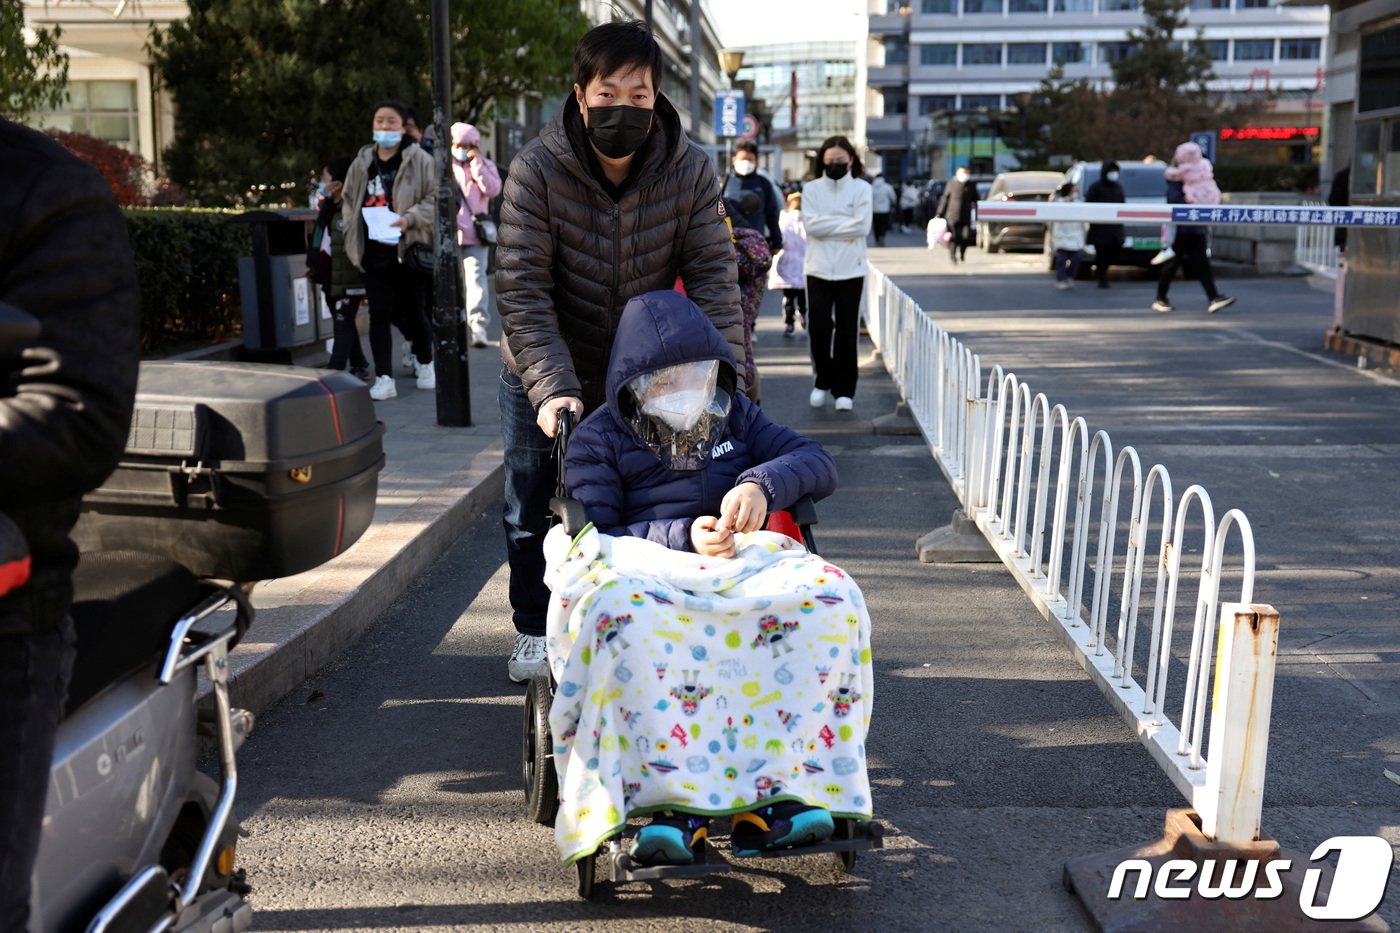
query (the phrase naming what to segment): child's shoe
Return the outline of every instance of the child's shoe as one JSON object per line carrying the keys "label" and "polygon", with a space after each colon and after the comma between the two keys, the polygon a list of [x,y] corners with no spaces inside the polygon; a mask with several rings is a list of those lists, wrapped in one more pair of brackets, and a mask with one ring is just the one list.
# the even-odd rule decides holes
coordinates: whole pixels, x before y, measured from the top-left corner
{"label": "child's shoe", "polygon": [[1165,247],[1160,251],[1150,260],[1150,264],[1154,266],[1163,264],[1171,259],[1175,256],[1174,250],[1170,247]]}
{"label": "child's shoe", "polygon": [[829,839],[834,831],[834,822],[829,810],[820,807],[810,806],[799,801],[782,801],[737,814],[733,818],[731,845],[734,855],[742,857],[754,856],[774,849],[816,844]]}
{"label": "child's shoe", "polygon": [[677,865],[694,863],[694,849],[708,837],[709,818],[670,811],[663,811],[654,817],[652,822],[640,830],[630,852],[631,859],[646,865]]}

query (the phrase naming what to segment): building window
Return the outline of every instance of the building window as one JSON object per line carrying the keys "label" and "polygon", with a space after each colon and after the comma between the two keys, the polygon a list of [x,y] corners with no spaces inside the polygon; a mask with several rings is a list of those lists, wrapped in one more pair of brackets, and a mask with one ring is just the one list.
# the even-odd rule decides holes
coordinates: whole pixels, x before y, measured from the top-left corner
{"label": "building window", "polygon": [[919,98],[919,111],[921,115],[929,115],[935,113],[956,110],[956,95],[930,95]]}
{"label": "building window", "polygon": [[1001,106],[1001,96],[994,94],[985,94],[981,95],[962,95],[962,110],[999,110]]}
{"label": "building window", "polygon": [[1320,39],[1283,39],[1280,44],[1280,59],[1285,60],[1315,60],[1320,59]]}
{"label": "building window", "polygon": [[1230,10],[1230,0],[1191,0],[1190,5],[1190,9],[1197,10]]}
{"label": "building window", "polygon": [[1138,0],[1099,0],[1099,6],[1100,12],[1136,12],[1139,8],[1139,4]]}
{"label": "building window", "polygon": [[1067,43],[1062,42],[1052,44],[1052,60],[1055,65],[1076,64],[1087,64],[1090,59],[1090,47],[1085,43]]}
{"label": "building window", "polygon": [[977,43],[975,44],[963,44],[962,49],[962,62],[963,66],[986,65],[1002,65],[1002,45],[998,43]]}
{"label": "building window", "polygon": [[67,83],[65,104],[58,110],[39,114],[42,127],[85,134],[123,147],[133,152],[139,152],[139,128],[136,83],[131,81],[71,81]]}
{"label": "building window", "polygon": [[1259,40],[1234,40],[1234,60],[1238,62],[1251,61],[1272,61],[1274,57],[1274,39],[1263,39]]}
{"label": "building window", "polygon": [[886,88],[882,92],[884,104],[884,115],[893,116],[906,114],[908,101],[906,88]]}
{"label": "building window", "polygon": [[921,7],[921,12],[926,15],[933,14],[956,14],[956,0],[922,0]]}
{"label": "building window", "polygon": [[1237,8],[1242,9],[1249,9],[1266,8],[1271,5],[1270,0],[1238,0],[1237,4]]}
{"label": "building window", "polygon": [[1042,65],[1046,63],[1046,47],[1044,43],[1007,43],[1007,60],[1009,64],[1037,64]]}
{"label": "building window", "polygon": [[1009,0],[1008,8],[1010,13],[1015,14],[1043,14],[1048,10],[1047,0]]}
{"label": "building window", "polygon": [[884,37],[884,59],[886,65],[902,65],[908,63],[908,47],[907,40],[900,36]]}
{"label": "building window", "polygon": [[1094,13],[1094,0],[1054,0],[1054,4],[1053,9],[1057,12]]}
{"label": "building window", "polygon": [[919,47],[920,65],[957,65],[957,45],[951,44],[939,44],[923,45]]}
{"label": "building window", "polygon": [[1212,62],[1228,62],[1229,55],[1228,40],[1204,40],[1199,43],[1199,48]]}
{"label": "building window", "polygon": [[1099,60],[1101,64],[1110,64],[1124,60],[1133,52],[1132,42],[1105,42],[1099,44]]}
{"label": "building window", "polygon": [[1000,15],[1003,11],[1003,5],[1002,0],[964,0],[964,13],[969,15],[976,14],[993,14]]}

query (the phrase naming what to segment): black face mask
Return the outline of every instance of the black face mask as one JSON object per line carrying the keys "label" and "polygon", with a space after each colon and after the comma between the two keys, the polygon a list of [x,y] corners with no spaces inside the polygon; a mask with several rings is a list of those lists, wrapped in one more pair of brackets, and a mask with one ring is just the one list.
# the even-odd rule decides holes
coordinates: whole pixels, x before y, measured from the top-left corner
{"label": "black face mask", "polygon": [[838,181],[846,176],[849,170],[849,165],[845,163],[828,163],[824,165],[823,170],[826,177],[834,181]]}
{"label": "black face mask", "polygon": [[617,105],[608,107],[588,108],[587,135],[595,147],[605,156],[615,159],[623,158],[636,152],[646,141],[652,121],[653,110],[625,105]]}

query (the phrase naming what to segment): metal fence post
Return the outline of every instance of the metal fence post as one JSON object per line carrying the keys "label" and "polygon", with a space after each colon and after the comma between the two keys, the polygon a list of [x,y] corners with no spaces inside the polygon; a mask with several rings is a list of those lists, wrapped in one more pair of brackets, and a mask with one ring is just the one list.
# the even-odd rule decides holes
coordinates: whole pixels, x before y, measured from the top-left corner
{"label": "metal fence post", "polygon": [[1221,607],[1206,785],[1196,803],[1205,835],[1224,845],[1241,845],[1255,841],[1259,836],[1280,617],[1272,605],[1225,603]]}

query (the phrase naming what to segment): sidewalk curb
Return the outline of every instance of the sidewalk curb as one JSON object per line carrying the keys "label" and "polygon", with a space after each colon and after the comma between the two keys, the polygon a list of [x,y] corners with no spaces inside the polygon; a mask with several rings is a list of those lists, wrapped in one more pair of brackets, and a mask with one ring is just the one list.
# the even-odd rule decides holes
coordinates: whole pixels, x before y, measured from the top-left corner
{"label": "sidewalk curb", "polygon": [[[428,569],[477,518],[482,507],[503,499],[504,479],[503,446],[499,440],[473,457],[471,462],[373,534],[346,551],[347,564],[322,574],[277,611],[277,618],[261,625],[257,618],[240,648],[271,644],[270,648],[240,658],[238,649],[231,655],[230,698],[234,705],[260,714],[302,685],[346,650]],[[211,705],[209,684],[201,682],[198,699],[202,705]]]}

